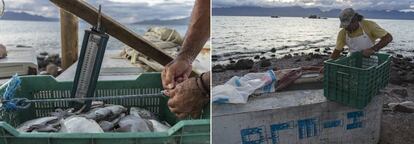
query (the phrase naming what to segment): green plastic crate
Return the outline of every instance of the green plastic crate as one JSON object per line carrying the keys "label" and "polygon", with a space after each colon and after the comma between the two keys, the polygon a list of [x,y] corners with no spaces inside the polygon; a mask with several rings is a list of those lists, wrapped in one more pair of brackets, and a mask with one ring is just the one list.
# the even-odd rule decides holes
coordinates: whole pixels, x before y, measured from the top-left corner
{"label": "green plastic crate", "polygon": [[329,60],[325,61],[324,66],[324,96],[329,100],[337,102],[352,107],[361,109],[365,107],[378,92],[380,88],[384,88],[388,84],[390,76],[390,70],[391,56],[389,55],[379,53],[375,55],[379,58],[377,59],[378,65],[372,65],[368,68],[366,63],[373,63],[372,59],[363,58],[362,53],[358,52],[346,57],[342,57],[336,60]]}
{"label": "green plastic crate", "polygon": [[[149,143],[153,144],[160,143],[166,144],[175,143],[187,143],[191,144],[196,143],[210,143],[210,111],[209,106],[206,106],[201,117],[197,119],[178,120],[169,110],[167,104],[168,97],[162,96],[160,97],[149,97],[109,100],[105,101],[106,103],[119,104],[128,107],[137,106],[145,108],[153,112],[162,120],[163,120],[174,126],[166,132],[149,132],[117,133],[113,132],[101,133],[27,133],[17,131],[14,127],[25,121],[39,117],[45,116],[56,108],[67,108],[70,103],[66,102],[35,103],[28,109],[18,111],[13,113],[1,112],[0,133],[0,144],[116,144],[142,144]],[[99,81],[97,87],[95,94],[98,97],[123,95],[144,94],[159,93],[162,89],[160,73],[146,73],[141,75],[135,80]],[[69,98],[73,82],[58,82],[53,77],[47,76],[23,76],[21,86],[16,92],[15,97],[24,97],[30,99],[44,99]],[[0,96],[4,93],[6,85],[0,86]]]}

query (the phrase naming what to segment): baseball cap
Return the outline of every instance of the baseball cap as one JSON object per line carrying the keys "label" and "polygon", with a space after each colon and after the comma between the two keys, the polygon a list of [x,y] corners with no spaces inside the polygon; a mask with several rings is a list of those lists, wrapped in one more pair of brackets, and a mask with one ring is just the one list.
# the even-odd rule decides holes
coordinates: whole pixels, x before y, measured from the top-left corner
{"label": "baseball cap", "polygon": [[340,22],[340,28],[346,28],[351,22],[353,17],[355,16],[356,12],[351,8],[345,8],[347,9],[343,9],[340,14],[339,16]]}

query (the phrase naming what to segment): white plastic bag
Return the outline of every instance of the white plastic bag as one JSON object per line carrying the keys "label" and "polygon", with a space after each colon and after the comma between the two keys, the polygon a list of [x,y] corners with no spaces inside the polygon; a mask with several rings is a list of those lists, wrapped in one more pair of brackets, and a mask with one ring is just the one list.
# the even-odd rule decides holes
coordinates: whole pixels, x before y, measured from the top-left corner
{"label": "white plastic bag", "polygon": [[275,91],[275,86],[277,81],[276,76],[272,69],[264,73],[249,73],[242,77],[235,76],[233,77],[223,85],[215,86],[212,91],[212,95],[213,95],[212,99],[213,103],[246,103],[250,95],[254,93],[267,93]]}

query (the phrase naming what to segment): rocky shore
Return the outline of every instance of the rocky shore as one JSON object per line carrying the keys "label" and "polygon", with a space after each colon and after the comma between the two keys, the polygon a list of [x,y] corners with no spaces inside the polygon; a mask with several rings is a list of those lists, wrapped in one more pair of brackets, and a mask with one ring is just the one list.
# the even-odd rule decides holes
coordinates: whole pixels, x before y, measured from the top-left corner
{"label": "rocky shore", "polygon": [[[386,92],[386,96],[384,99],[384,104],[381,127],[380,144],[392,144],[396,143],[401,144],[410,144],[414,143],[414,122],[414,61],[412,57],[404,57],[401,55],[396,55],[391,52],[388,52],[393,55],[392,59],[389,85],[381,92]],[[329,58],[327,54],[320,54],[308,53],[310,54],[294,55],[287,54],[282,58],[274,58],[268,59],[264,58],[254,62],[255,56],[250,59],[230,60],[230,63],[226,65],[213,65],[212,72],[213,70],[213,86],[225,83],[229,79],[234,76],[242,76],[250,72],[264,71],[270,69],[277,70],[282,69],[293,68],[303,66],[323,66],[323,62]]]}
{"label": "rocky shore", "polygon": [[38,66],[39,74],[42,75],[51,75],[55,77],[59,75],[62,71],[61,64],[61,59],[59,55],[60,54],[50,54],[47,52],[40,52],[37,56]]}

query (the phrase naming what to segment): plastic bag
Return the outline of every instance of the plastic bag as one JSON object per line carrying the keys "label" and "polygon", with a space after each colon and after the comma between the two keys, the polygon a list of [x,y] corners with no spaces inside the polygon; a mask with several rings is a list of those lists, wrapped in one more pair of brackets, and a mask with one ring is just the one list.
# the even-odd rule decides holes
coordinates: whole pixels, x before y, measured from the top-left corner
{"label": "plastic bag", "polygon": [[242,77],[235,76],[233,77],[223,85],[215,86],[212,91],[212,95],[213,95],[212,99],[213,103],[246,103],[250,95],[254,93],[258,94],[261,93],[266,93],[275,92],[275,87],[277,80],[275,73],[271,70],[266,71],[268,72],[262,73],[249,73]]}

